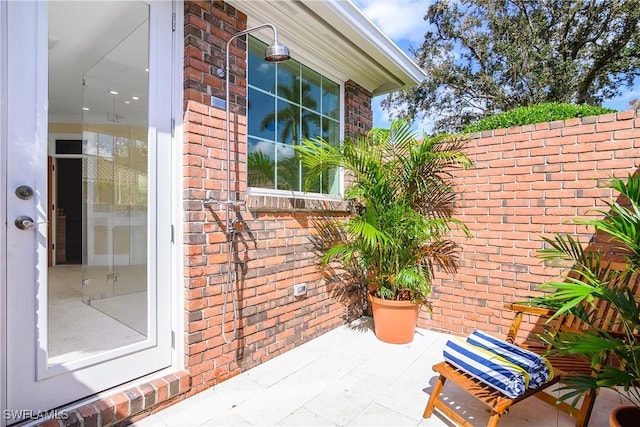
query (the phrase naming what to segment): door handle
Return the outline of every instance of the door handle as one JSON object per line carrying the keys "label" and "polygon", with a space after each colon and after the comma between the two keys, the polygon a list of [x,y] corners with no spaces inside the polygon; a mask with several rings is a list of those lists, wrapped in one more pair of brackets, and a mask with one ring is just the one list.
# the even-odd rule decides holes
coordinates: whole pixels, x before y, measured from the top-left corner
{"label": "door handle", "polygon": [[31,217],[27,216],[20,216],[15,220],[15,224],[18,229],[25,230],[31,230],[34,226],[34,221]]}

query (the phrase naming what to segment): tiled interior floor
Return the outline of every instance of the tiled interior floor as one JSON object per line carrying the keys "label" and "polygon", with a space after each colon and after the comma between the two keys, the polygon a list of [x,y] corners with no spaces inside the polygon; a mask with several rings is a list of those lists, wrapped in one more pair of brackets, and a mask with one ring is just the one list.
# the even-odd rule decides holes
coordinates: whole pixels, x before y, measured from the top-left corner
{"label": "tiled interior floor", "polygon": [[[93,301],[91,305],[84,303],[82,286],[83,272],[81,265],[63,265],[48,268],[48,283],[49,299],[48,328],[49,364],[55,364],[76,360],[146,339],[147,294],[134,289],[135,293],[127,289],[116,289],[117,295]],[[134,283],[142,275],[132,268],[122,274],[124,279],[121,283]],[[102,278],[106,277],[107,273],[103,271]]]}
{"label": "tiled interior floor", "polygon": [[[433,364],[442,360],[442,349],[449,335],[419,329],[412,343],[404,345],[387,344],[376,339],[369,320],[355,328],[343,326],[190,398],[176,404],[135,423],[138,427],[161,426],[230,426],[234,425],[333,426],[452,426],[444,416],[436,413],[429,420],[421,417],[436,377],[431,368]],[[530,398],[514,406],[500,422],[501,427],[549,426],[574,426],[573,419],[536,399]],[[443,391],[451,403],[472,425],[485,426],[489,417],[484,407],[454,385],[448,383]],[[602,390],[597,400],[589,426],[607,426],[610,409],[621,404],[621,398],[612,390]]]}

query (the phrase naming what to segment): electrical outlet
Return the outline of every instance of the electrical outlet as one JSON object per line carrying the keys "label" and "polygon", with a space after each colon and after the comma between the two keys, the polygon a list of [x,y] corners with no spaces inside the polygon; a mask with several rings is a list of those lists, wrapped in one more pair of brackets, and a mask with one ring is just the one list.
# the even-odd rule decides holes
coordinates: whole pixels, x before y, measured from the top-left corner
{"label": "electrical outlet", "polygon": [[301,296],[307,293],[307,287],[306,283],[302,283],[304,284],[297,284],[293,286],[293,292],[294,296]]}

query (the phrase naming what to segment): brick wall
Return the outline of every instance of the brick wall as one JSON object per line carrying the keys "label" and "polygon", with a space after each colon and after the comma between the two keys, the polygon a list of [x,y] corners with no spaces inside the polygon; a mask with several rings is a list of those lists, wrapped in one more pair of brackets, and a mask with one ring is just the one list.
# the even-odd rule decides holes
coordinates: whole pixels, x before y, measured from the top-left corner
{"label": "brick wall", "polygon": [[371,104],[372,94],[352,80],[350,80],[344,83],[345,131],[345,137],[349,136],[354,137],[361,133],[368,131],[372,126],[372,109]]}
{"label": "brick wall", "polygon": [[[343,323],[345,308],[335,293],[337,284],[325,279],[317,264],[318,222],[343,217],[348,213],[343,203],[262,196],[247,199],[247,207],[230,211],[237,230],[233,235],[232,270],[238,303],[238,321],[237,338],[229,345],[222,338],[223,323],[227,339],[233,335],[233,309],[229,295],[223,320],[224,292],[227,275],[227,256],[226,213],[224,206],[214,203],[208,210],[203,207],[203,199],[226,199],[225,111],[211,106],[211,97],[224,98],[224,81],[216,72],[224,67],[224,47],[231,34],[246,28],[246,15],[222,2],[185,2],[185,40],[184,191],[185,351],[185,367],[191,376],[191,395],[270,359]],[[232,187],[244,201],[246,193],[246,42],[242,38],[231,44],[231,107]],[[363,133],[371,124],[371,94],[350,81],[348,99],[345,103],[345,112],[350,118],[348,132]],[[307,283],[307,296],[293,296],[293,284]]]}
{"label": "brick wall", "polygon": [[584,242],[600,243],[585,227],[563,224],[568,219],[595,215],[593,210],[604,206],[603,201],[613,198],[614,192],[604,186],[610,176],[624,177],[640,168],[640,115],[636,110],[611,114],[484,132],[469,141],[467,152],[475,163],[475,168],[455,173],[459,188],[462,193],[458,217],[468,225],[474,237],[468,239],[455,236],[462,247],[460,269],[453,277],[438,273],[434,283],[433,314],[421,313],[419,326],[461,335],[480,329],[501,335],[506,334],[513,314],[502,309],[505,303],[520,301],[535,293],[539,284],[559,274],[561,269],[542,265],[536,254],[543,246],[542,235],[549,236],[555,232],[574,233]]}

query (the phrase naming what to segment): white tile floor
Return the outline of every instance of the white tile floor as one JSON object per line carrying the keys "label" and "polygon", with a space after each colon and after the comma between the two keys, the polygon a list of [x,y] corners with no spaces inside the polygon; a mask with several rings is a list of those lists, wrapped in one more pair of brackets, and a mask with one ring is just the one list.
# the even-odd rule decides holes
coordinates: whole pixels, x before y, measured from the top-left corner
{"label": "white tile floor", "polygon": [[[130,293],[121,295],[130,290],[118,288],[119,296],[97,300],[98,306],[91,306],[83,302],[82,280],[84,276],[82,265],[60,265],[48,268],[48,282],[49,304],[48,323],[49,363],[54,364],[76,360],[147,339],[142,332],[146,332],[146,292]],[[129,283],[140,277],[139,268],[124,268],[122,283]],[[107,273],[105,268],[100,267],[104,283]],[[97,268],[92,271],[95,276]]]}
{"label": "white tile floor", "polygon": [[[237,425],[330,426],[452,426],[444,416],[436,413],[429,420],[421,417],[436,377],[430,366],[442,360],[442,349],[449,335],[419,329],[412,343],[404,345],[386,344],[376,339],[369,321],[360,328],[341,327],[261,365],[135,423],[136,427],[169,426],[233,426]],[[501,427],[549,426],[574,426],[574,420],[536,399],[532,398],[516,404],[501,421]],[[444,391],[453,406],[474,425],[485,426],[489,415],[482,405],[454,385],[447,384]],[[602,390],[597,400],[589,426],[606,426],[610,410],[621,403],[619,396],[610,390]]]}

